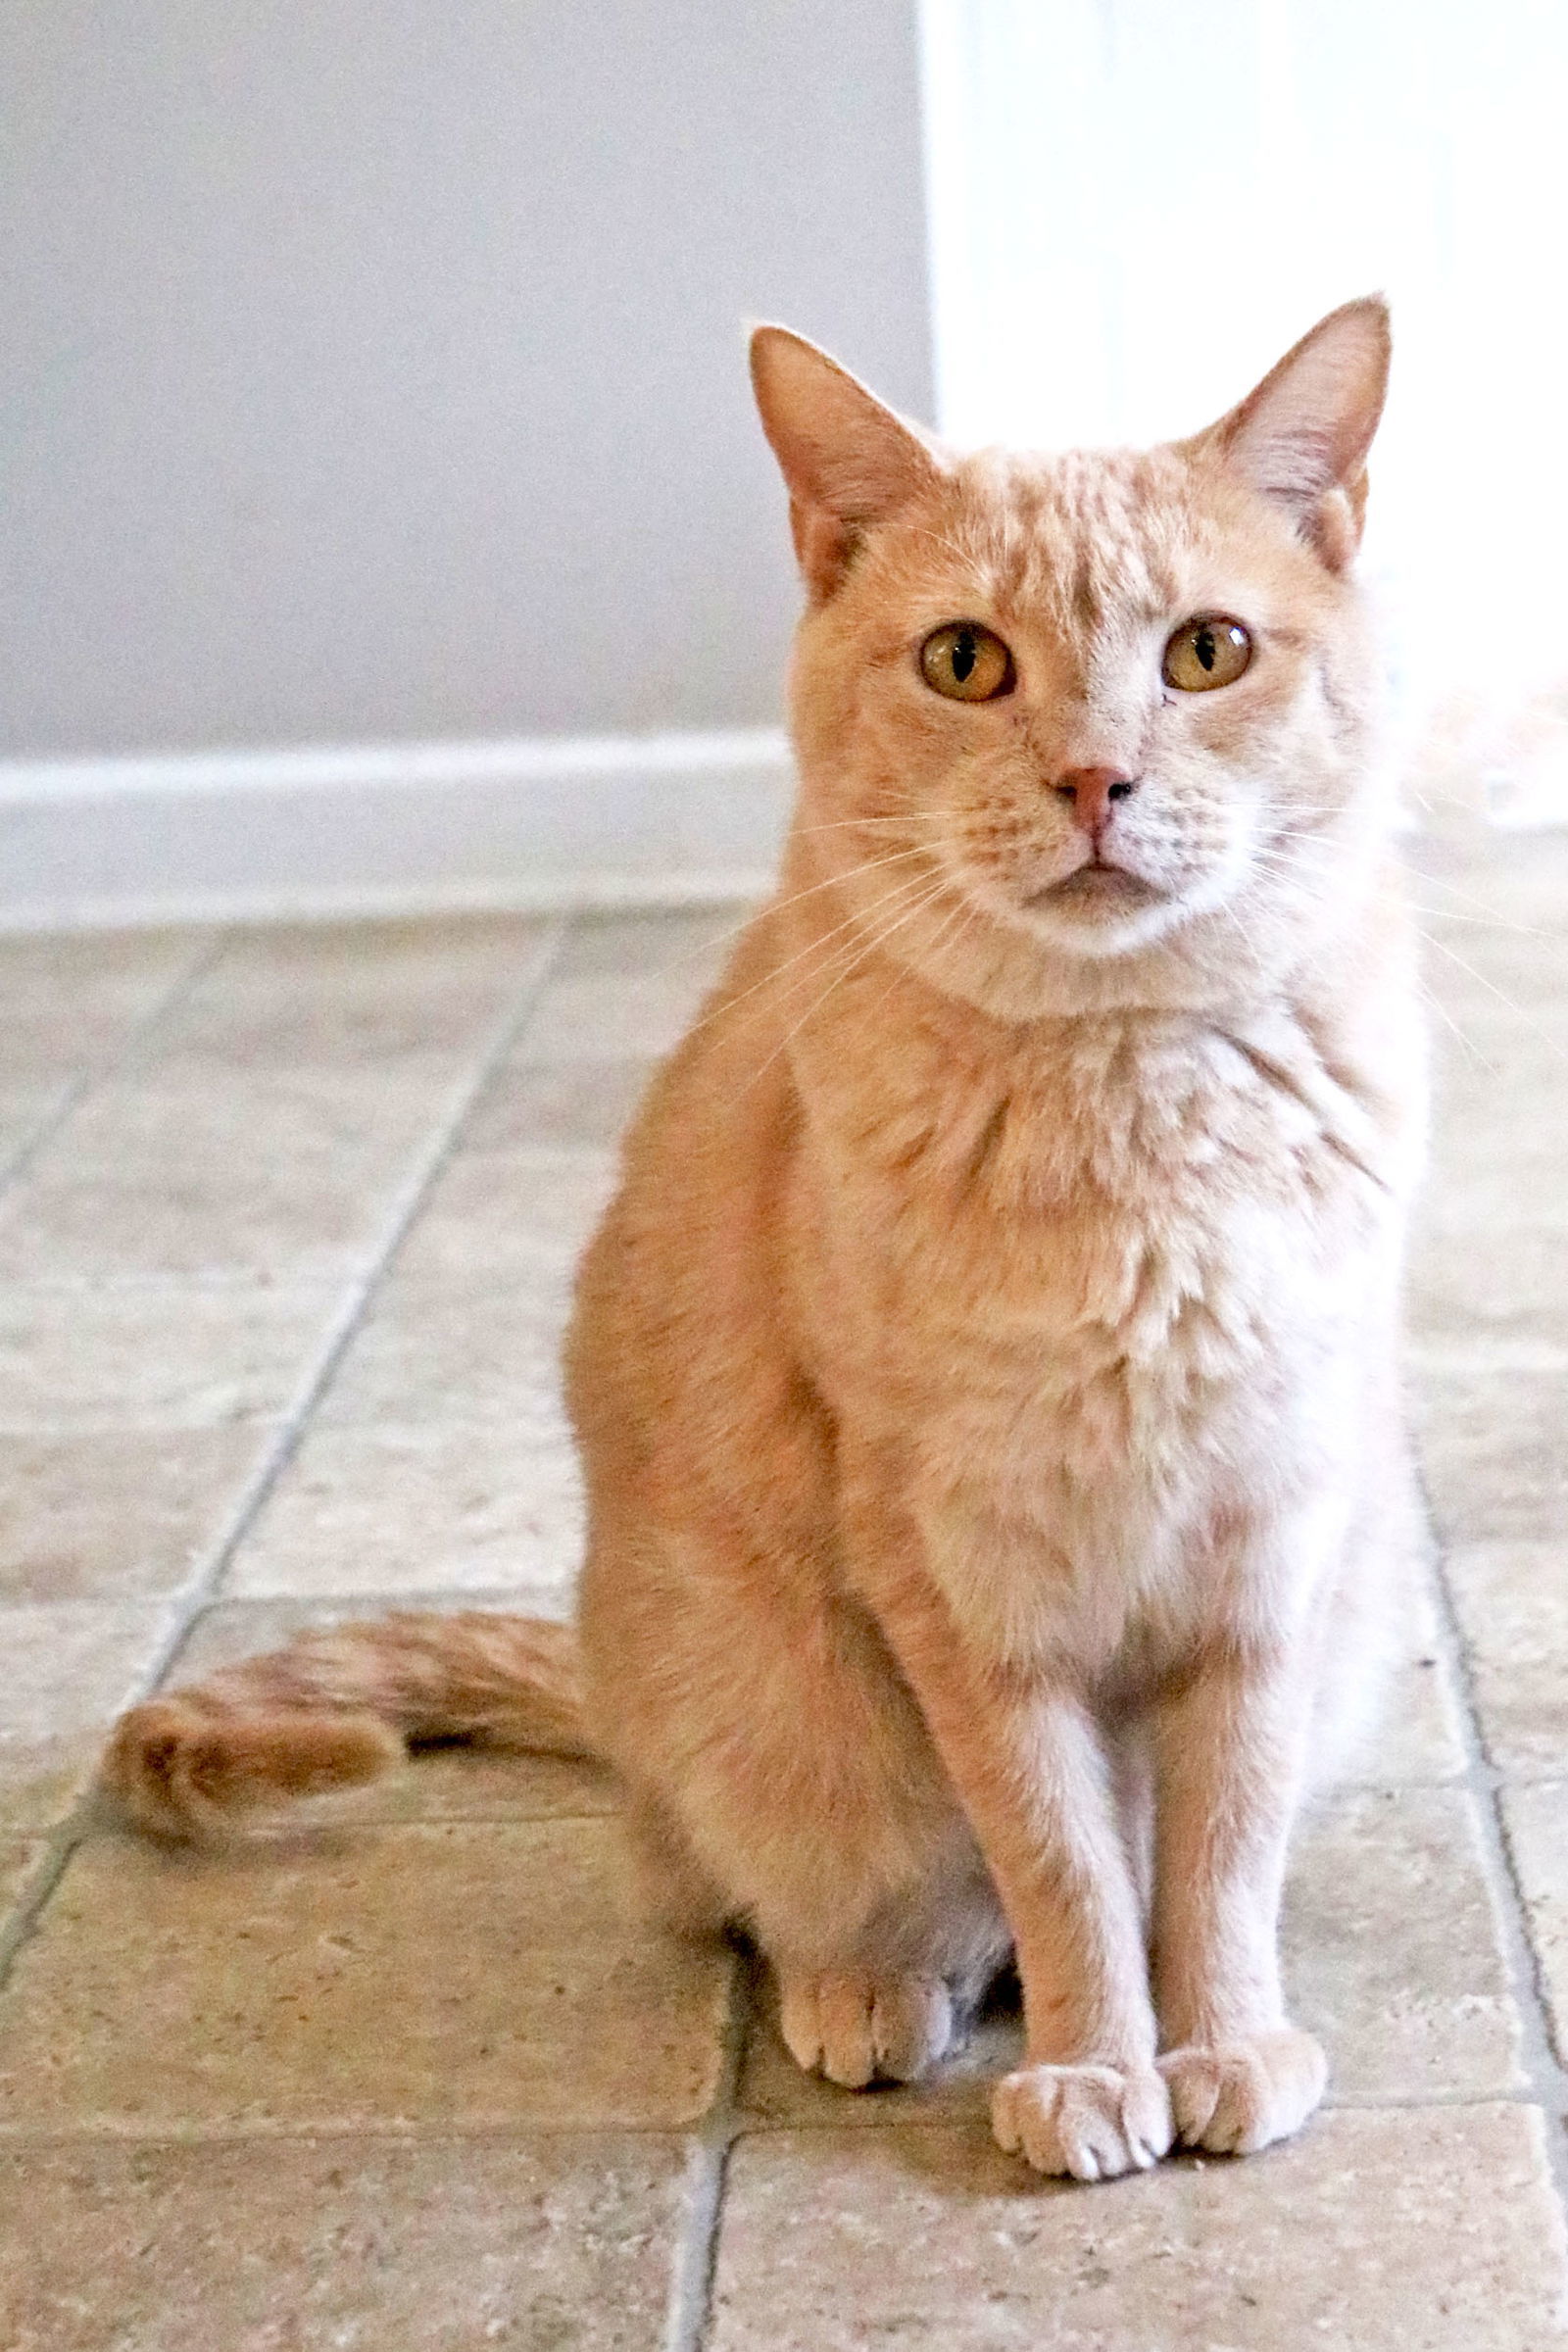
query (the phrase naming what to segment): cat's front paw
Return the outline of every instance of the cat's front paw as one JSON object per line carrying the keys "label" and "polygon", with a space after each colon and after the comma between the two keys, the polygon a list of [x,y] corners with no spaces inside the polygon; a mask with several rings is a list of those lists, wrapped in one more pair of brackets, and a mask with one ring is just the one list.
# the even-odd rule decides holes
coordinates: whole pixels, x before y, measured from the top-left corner
{"label": "cat's front paw", "polygon": [[1035,2169],[1049,2175],[1069,2175],[1085,2182],[1106,2180],[1153,2165],[1171,2146],[1173,2130],[1169,2098],[1161,2075],[1150,2070],[1124,2071],[1097,2065],[1041,2065],[1028,2066],[1001,2080],[993,2095],[993,2128],[998,2142],[1005,2152],[1022,2154]]}
{"label": "cat's front paw", "polygon": [[1177,2135],[1183,2144],[1218,2153],[1250,2154],[1297,2132],[1321,2101],[1326,2081],[1326,2061],[1320,2045],[1306,2034],[1288,2027],[1221,2044],[1180,2048],[1159,2059],[1159,2069],[1168,2085]]}

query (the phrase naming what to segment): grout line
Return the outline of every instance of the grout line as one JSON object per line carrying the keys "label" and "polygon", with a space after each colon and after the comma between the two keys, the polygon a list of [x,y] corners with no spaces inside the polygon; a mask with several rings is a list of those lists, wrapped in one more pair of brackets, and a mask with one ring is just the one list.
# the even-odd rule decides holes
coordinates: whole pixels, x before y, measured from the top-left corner
{"label": "grout line", "polygon": [[1482,1869],[1491,1900],[1508,1985],[1520,2023],[1520,2059],[1533,2098],[1550,2119],[1546,2135],[1548,2160],[1560,2199],[1568,2209],[1568,2140],[1563,2128],[1568,2112],[1568,2073],[1558,2056],[1539,1959],[1530,1931],[1528,1906],[1517,1874],[1500,1801],[1506,1783],[1489,1752],[1468,1650],[1447,1571],[1447,1547],[1428,1499],[1428,1516],[1436,1535],[1435,1579],[1440,1638],[1458,1701],[1460,1735],[1468,1766],[1464,1782],[1475,1800]]}
{"label": "grout line", "polygon": [[[190,1580],[168,1598],[169,1630],[152,1665],[141,1675],[123,1703],[132,1704],[156,1690],[203,1609],[216,1595],[226,1568],[298,1448],[313,1416],[368,1312],[372,1296],[452,1153],[467,1116],[526,1024],[556,963],[572,918],[564,914],[552,925],[543,947],[485,1042],[477,1049],[467,1081],[457,1092],[390,1210],[379,1247],[345,1292],[344,1302],[262,1459],[242,1493],[227,1529]],[[94,1816],[98,1800],[96,1776],[46,1840],[45,1850],[0,1932],[0,1986],[5,1982],[17,1953],[32,1935],[72,1854]]]}
{"label": "grout line", "polygon": [[557,924],[523,983],[493,1029],[392,1204],[379,1243],[346,1288],[345,1301],[293,1403],[280,1419],[274,1439],[241,1495],[227,1529],[191,1579],[173,1596],[182,1618],[146,1688],[155,1690],[200,1610],[214,1599],[229,1563],[299,1446],[308,1426],[363,1321],[377,1288],[450,1158],[467,1117],[531,1014],[553,967],[568,924],[565,917]]}
{"label": "grout line", "polygon": [[0,1986],[6,1984],[16,1955],[30,1937],[80,1838],[87,1814],[86,1791],[61,1824],[44,1836],[41,1858],[26,1877],[0,1933]]}
{"label": "grout line", "polygon": [[[232,935],[226,927],[220,927],[198,937],[181,967],[152,1005],[129,1025],[108,1052],[78,1073],[51,1113],[44,1117],[0,1172],[0,1193],[16,1183],[92,1091],[112,1074],[126,1067],[221,956]],[[89,1812],[94,1789],[90,1784],[61,1823],[41,1835],[42,1851],[7,1914],[0,1921],[0,1986],[6,1982],[14,1955],[28,1937],[61,1878]],[[178,1614],[179,1594],[163,1597],[163,1606],[172,1616]]]}
{"label": "grout line", "polygon": [[730,2151],[741,2129],[739,2098],[742,2070],[757,2011],[761,1965],[753,1956],[737,1949],[733,1954],[730,1996],[719,2078],[710,2107],[690,2142],[686,2177],[685,2213],[675,2255],[661,2352],[702,2352],[708,2332]]}
{"label": "grout line", "polygon": [[680,2141],[684,2130],[678,2121],[627,2118],[612,2114],[589,2120],[564,2120],[521,2113],[506,2120],[466,2123],[449,2115],[434,2119],[392,2122],[381,2118],[259,2120],[245,2127],[228,2122],[181,2125],[164,2120],[126,2128],[103,2123],[58,2127],[0,2124],[0,2157],[28,2148],[239,2147],[344,2140],[393,2148],[439,2143],[483,2146],[543,2139],[572,2141],[626,2137],[651,2141]]}
{"label": "grout line", "polygon": [[0,1169],[0,1191],[8,1190],[27,1169],[98,1085],[125,1067],[195,986],[211,970],[232,935],[220,927],[198,937],[183,964],[149,1008],[132,1021],[104,1054],[80,1068],[53,1107],[45,1113]]}

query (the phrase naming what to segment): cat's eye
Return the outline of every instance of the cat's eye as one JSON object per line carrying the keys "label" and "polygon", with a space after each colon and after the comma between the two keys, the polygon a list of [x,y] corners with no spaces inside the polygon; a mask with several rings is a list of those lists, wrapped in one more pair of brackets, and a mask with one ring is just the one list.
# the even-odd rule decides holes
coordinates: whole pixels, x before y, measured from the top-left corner
{"label": "cat's eye", "polygon": [[1189,620],[1169,639],[1163,655],[1162,673],[1165,683],[1186,693],[1200,693],[1229,685],[1242,675],[1250,662],[1252,648],[1250,635],[1242,624],[1227,616],[1217,615]]}
{"label": "cat's eye", "polygon": [[971,702],[989,701],[1010,690],[1014,682],[1013,662],[1007,646],[993,632],[978,622],[960,621],[943,625],[926,638],[920,650],[920,668],[926,684],[946,698]]}

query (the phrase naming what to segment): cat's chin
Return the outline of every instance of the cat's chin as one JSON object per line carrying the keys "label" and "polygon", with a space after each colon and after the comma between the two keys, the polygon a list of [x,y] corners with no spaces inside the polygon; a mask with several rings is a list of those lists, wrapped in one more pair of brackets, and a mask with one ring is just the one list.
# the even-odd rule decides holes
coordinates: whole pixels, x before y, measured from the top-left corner
{"label": "cat's chin", "polygon": [[1152,945],[1177,925],[1186,911],[1178,901],[1152,883],[1121,867],[1087,864],[1025,901],[1033,933],[1047,937],[1054,948],[1082,957],[1102,958],[1123,955]]}

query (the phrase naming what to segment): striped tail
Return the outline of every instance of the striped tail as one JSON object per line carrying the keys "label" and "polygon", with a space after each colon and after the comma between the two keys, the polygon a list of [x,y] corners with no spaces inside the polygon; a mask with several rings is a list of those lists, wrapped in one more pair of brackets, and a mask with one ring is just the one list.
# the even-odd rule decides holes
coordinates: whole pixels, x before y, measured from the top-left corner
{"label": "striped tail", "polygon": [[448,1740],[562,1755],[594,1756],[582,1707],[577,1644],[573,1629],[549,1621],[472,1611],[451,1615],[406,1612],[308,1633],[280,1649],[254,1657],[131,1710],[117,1725],[104,1767],[105,1785],[138,1826],[167,1839],[222,1840],[298,1801],[374,1781],[404,1760],[409,1744]]}

